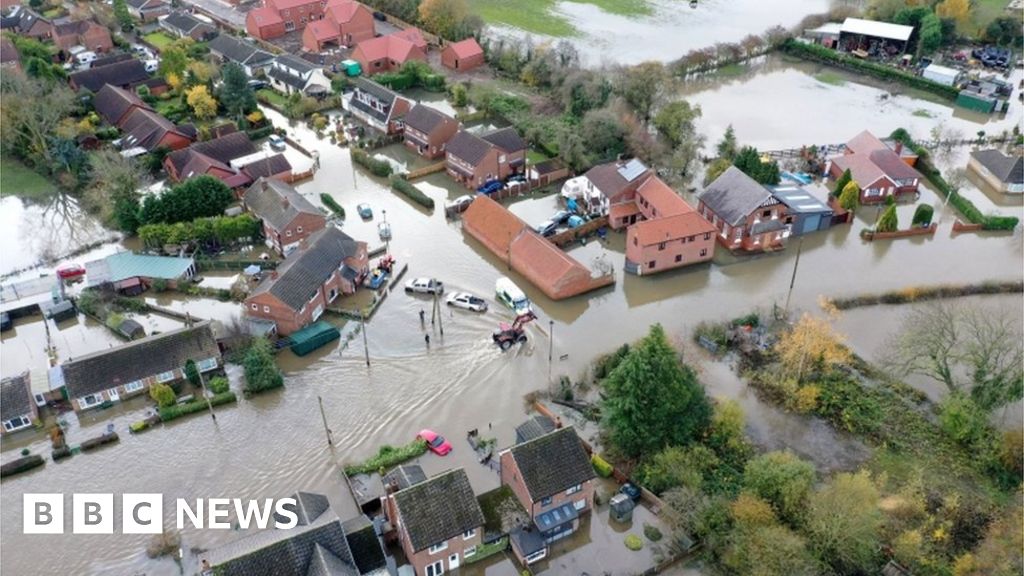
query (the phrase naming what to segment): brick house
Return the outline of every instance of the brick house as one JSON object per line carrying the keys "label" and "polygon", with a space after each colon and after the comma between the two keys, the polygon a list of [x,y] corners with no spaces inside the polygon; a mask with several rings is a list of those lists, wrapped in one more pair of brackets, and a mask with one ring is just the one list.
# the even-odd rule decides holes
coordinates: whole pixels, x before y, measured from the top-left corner
{"label": "brick house", "polygon": [[387,558],[372,523],[364,515],[342,522],[325,495],[299,491],[290,496],[296,501],[293,510],[298,518],[296,527],[288,529],[268,528],[204,553],[201,557],[210,568],[201,576],[247,576],[264,574],[278,576],[355,576],[387,574]]}
{"label": "brick house", "polygon": [[418,104],[405,116],[404,144],[411,150],[428,159],[434,159],[444,156],[447,144],[459,130],[459,123],[456,119],[433,108],[423,104]]}
{"label": "brick house", "polygon": [[137,110],[152,110],[152,108],[147,104],[134,92],[106,84],[96,93],[93,99],[93,105],[96,112],[107,124],[117,127],[121,127],[128,117]]}
{"label": "brick house", "polygon": [[468,38],[458,42],[450,43],[442,50],[441,57],[442,65],[451,69],[461,71],[467,71],[478,67],[484,64],[485,60],[483,49],[474,38]]}
{"label": "brick house", "polygon": [[148,22],[158,19],[159,17],[170,13],[170,4],[162,0],[126,0],[129,12],[133,17],[142,22]]}
{"label": "brick house", "polygon": [[102,53],[110,51],[113,47],[113,42],[109,30],[105,27],[91,20],[77,20],[53,25],[53,40],[59,50],[66,51],[75,46],[82,46],[91,51]]}
{"label": "brick house", "polygon": [[902,142],[894,141],[887,144],[869,132],[865,131],[848,141],[843,155],[830,159],[826,171],[832,179],[838,179],[846,170],[850,170],[852,179],[861,189],[860,203],[866,204],[882,202],[889,196],[913,196],[917,194],[921,175],[912,167],[918,157],[903,148]]}
{"label": "brick house", "polygon": [[121,139],[121,148],[126,151],[137,148],[150,152],[159,148],[164,148],[172,151],[188,147],[195,139],[196,135],[194,130],[184,126],[177,126],[156,112],[148,109],[137,109],[132,111],[122,123],[121,128],[123,135]]}
{"label": "brick house", "polygon": [[208,40],[216,36],[218,32],[216,27],[184,11],[175,11],[159,18],[159,26],[166,31],[178,38],[190,38],[198,42]]}
{"label": "brick house", "polygon": [[45,40],[51,38],[53,33],[53,24],[47,19],[27,7],[18,5],[14,7],[9,15],[3,19],[3,23],[4,29],[11,29],[19,35],[39,40]]}
{"label": "brick house", "polygon": [[404,117],[413,107],[412,101],[381,85],[365,78],[358,77],[353,80],[354,88],[351,97],[345,101],[350,112],[358,119],[377,131],[387,134],[396,134],[404,131]]}
{"label": "brick house", "polygon": [[89,409],[109,401],[113,402],[145,393],[153,383],[172,383],[185,379],[184,368],[188,360],[193,360],[201,373],[208,373],[221,367],[221,355],[209,320],[130,342],[118,347],[70,359],[61,365],[63,381],[73,408],[77,411]]}
{"label": "brick house", "polygon": [[283,19],[279,14],[277,10],[270,5],[264,3],[264,5],[253,9],[248,12],[246,16],[246,31],[251,36],[263,40],[269,40],[285,35],[287,31]]}
{"label": "brick house", "polygon": [[202,142],[197,142],[186,148],[172,152],[165,157],[163,165],[170,181],[179,182],[200,175],[206,174],[217,178],[233,189],[252,183],[249,174],[231,165],[231,161],[259,152],[245,132],[234,132],[220,137]]}
{"label": "brick house", "polygon": [[477,188],[492,180],[504,180],[513,174],[521,172],[525,166],[527,144],[513,128],[507,127],[479,136],[462,129],[449,141],[446,152],[447,173],[454,179],[469,188]]}
{"label": "brick house", "polygon": [[366,242],[357,242],[337,228],[331,226],[312,234],[275,270],[267,274],[244,302],[245,311],[249,316],[274,322],[279,335],[288,335],[318,320],[328,305],[340,295],[353,293],[368,273],[368,258]]}
{"label": "brick house", "polygon": [[728,249],[755,252],[781,248],[790,234],[789,226],[785,222],[787,215],[786,205],[773,195],[772,191],[754,180],[732,165],[699,195],[698,212],[718,230],[718,242]]}
{"label": "brick house", "polygon": [[38,420],[38,408],[30,387],[29,372],[3,379],[0,383],[0,421],[2,425],[0,435],[4,435],[24,429],[32,426],[34,421]]}
{"label": "brick house", "polygon": [[209,42],[208,46],[211,53],[223,62],[232,62],[241,66],[248,76],[253,77],[266,70],[271,64],[275,56],[269,52],[258,48],[250,42],[235,37],[229,34],[221,34]]}
{"label": "brick house", "polygon": [[409,40],[396,34],[361,41],[352,52],[351,58],[359,62],[364,73],[368,75],[391,71],[401,68],[406,62],[414,60],[426,63],[426,54],[424,50]]}
{"label": "brick house", "polygon": [[145,65],[142,61],[135,59],[129,59],[102,66],[94,66],[88,69],[75,72],[69,75],[69,84],[74,91],[78,91],[84,88],[95,94],[104,86],[108,84],[120,88],[133,90],[150,79],[150,75],[145,69]]}
{"label": "brick house", "polygon": [[332,0],[327,3],[325,13],[322,19],[310,21],[303,32],[302,41],[303,47],[312,52],[319,52],[329,45],[350,47],[375,37],[376,29],[372,11],[364,5],[353,0]]}
{"label": "brick house", "polygon": [[417,576],[438,576],[458,568],[466,558],[471,558],[483,542],[484,516],[464,470],[458,467],[385,496],[383,506],[386,517],[397,533],[397,539]]}
{"label": "brick house", "polygon": [[312,234],[326,227],[326,220],[322,212],[318,209],[290,185],[283,182],[264,178],[257,181],[244,193],[243,204],[253,215],[263,223],[263,232],[268,246],[285,256],[298,247],[301,242]]}
{"label": "brick house", "polygon": [[596,476],[582,442],[572,427],[566,427],[520,443],[500,453],[501,483],[510,487],[527,512],[533,524],[526,532],[535,531],[545,545],[542,549],[525,544],[537,542],[536,538],[512,536],[513,550],[522,563],[527,564],[538,561],[547,555],[546,545],[571,535],[578,529],[581,515],[593,510],[595,489],[593,481]]}

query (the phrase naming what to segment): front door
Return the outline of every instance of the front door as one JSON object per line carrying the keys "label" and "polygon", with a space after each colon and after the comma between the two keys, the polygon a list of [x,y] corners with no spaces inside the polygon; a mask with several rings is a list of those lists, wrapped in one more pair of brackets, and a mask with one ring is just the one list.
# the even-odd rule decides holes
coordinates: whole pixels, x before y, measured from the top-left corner
{"label": "front door", "polygon": [[439,560],[431,564],[426,567],[426,576],[441,576],[444,572],[444,560]]}
{"label": "front door", "polygon": [[453,570],[459,567],[460,563],[460,558],[459,553],[455,552],[449,556],[449,570]]}
{"label": "front door", "polygon": [[108,390],[108,395],[110,400],[113,401],[119,401],[119,396],[117,388],[112,388]]}

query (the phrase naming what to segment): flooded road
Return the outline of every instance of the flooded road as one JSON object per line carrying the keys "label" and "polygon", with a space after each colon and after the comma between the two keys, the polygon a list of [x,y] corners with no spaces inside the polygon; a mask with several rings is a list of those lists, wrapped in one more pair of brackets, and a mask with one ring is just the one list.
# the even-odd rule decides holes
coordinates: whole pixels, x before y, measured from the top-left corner
{"label": "flooded road", "polygon": [[[548,335],[553,332],[551,375],[581,375],[593,357],[646,334],[649,324],[660,321],[672,337],[687,338],[698,321],[730,319],[756,308],[767,311],[785,299],[796,255],[795,245],[782,253],[741,260],[720,252],[712,264],[644,278],[623,275],[623,235],[571,250],[584,263],[600,257],[613,264],[618,283],[588,296],[553,303],[463,232],[458,222],[446,222],[441,205],[466,192],[438,173],[415,183],[439,206],[429,212],[391,191],[384,182],[353,169],[347,149],[332,145],[301,126],[292,126],[288,134],[320,155],[322,168],[298,189],[316,205],[322,192],[332,195],[350,214],[342,228],[353,237],[379,246],[376,224],[386,216],[392,228],[391,252],[410,269],[405,277],[438,276],[450,290],[468,290],[491,300],[491,311],[482,315],[444,309],[444,336],[427,322],[431,343],[426,347],[417,312],[430,309],[430,300],[394,291],[366,327],[371,366],[366,366],[361,335],[348,343],[337,342],[301,359],[287,353],[279,358],[286,375],[286,389],[218,409],[217,423],[199,414],[136,436],[127,435],[127,424],[144,416],[147,402],[130,403],[90,414],[71,427],[73,444],[99,433],[111,422],[122,435],[121,443],[4,481],[0,501],[3,541],[18,551],[0,556],[0,571],[21,574],[49,573],[178,575],[180,569],[172,560],[149,560],[144,556],[145,536],[21,536],[22,492],[161,492],[167,501],[179,497],[281,497],[298,489],[325,492],[343,518],[355,512],[337,465],[366,458],[384,444],[398,445],[411,440],[419,429],[430,426],[452,440],[456,450],[445,459],[427,455],[419,459],[429,473],[464,465],[477,493],[498,486],[494,472],[477,464],[463,439],[467,429],[487,430],[502,447],[513,442],[513,429],[525,418],[524,394],[549,387]],[[952,212],[946,212],[935,237],[864,244],[857,231],[873,223],[874,211],[864,210],[853,224],[804,238],[792,307],[816,310],[818,295],[845,295],[894,289],[912,285],[1020,279],[1024,252],[1019,234],[950,234]],[[812,420],[783,413],[758,401],[727,369],[708,363],[703,375],[711,396],[738,398],[746,411],[750,435],[763,448],[789,447],[816,460],[823,469],[845,469],[859,460],[861,447]],[[811,137],[827,142],[843,142],[859,130],[841,122],[782,124],[770,129],[710,105],[715,96],[697,91],[692,95],[706,105],[703,129],[735,123],[740,140],[765,147],[771,142],[801,143]],[[533,300],[540,319],[528,328],[530,342],[503,355],[491,342],[490,332],[511,314],[492,301],[495,279],[509,275]],[[158,304],[204,317],[230,317],[237,304],[152,295]],[[2,461],[13,459],[22,447],[48,454],[42,433],[29,432],[2,440]],[[189,531],[183,533],[183,547],[209,548],[241,536],[235,531]],[[555,207],[553,195],[514,203],[513,210],[532,221]],[[317,405],[322,397],[335,445],[327,447]],[[370,203],[376,216],[369,222],[354,217],[356,204]],[[186,551],[185,573],[193,572],[199,559]],[[716,88],[737,98],[744,84]],[[914,207],[900,207],[901,222],[908,222]],[[277,114],[266,111],[276,124],[287,125]],[[399,151],[382,151],[402,162]],[[939,203],[927,190],[922,199]]]}

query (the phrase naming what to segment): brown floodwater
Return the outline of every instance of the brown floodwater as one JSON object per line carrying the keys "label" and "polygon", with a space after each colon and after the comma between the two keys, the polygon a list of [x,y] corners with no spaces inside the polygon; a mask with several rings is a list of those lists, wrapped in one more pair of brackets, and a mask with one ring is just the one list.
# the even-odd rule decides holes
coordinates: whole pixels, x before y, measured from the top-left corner
{"label": "brown floodwater", "polygon": [[[131,402],[78,419],[68,414],[72,444],[97,434],[111,423],[123,434],[121,443],[4,481],[0,495],[0,533],[7,547],[0,560],[1,571],[22,574],[61,572],[79,574],[180,574],[174,561],[145,558],[145,536],[20,536],[22,492],[161,492],[167,499],[223,496],[245,498],[283,496],[297,489],[326,492],[343,517],[356,511],[342,480],[339,464],[371,456],[381,444],[404,444],[427,426],[452,439],[456,450],[444,459],[429,455],[418,459],[430,473],[464,465],[477,493],[497,487],[497,475],[476,463],[463,437],[468,429],[486,430],[503,446],[513,442],[513,429],[525,416],[524,394],[549,387],[549,375],[581,376],[594,356],[642,336],[653,322],[661,322],[671,336],[685,340],[699,321],[729,319],[757,308],[766,312],[785,301],[797,251],[795,242],[783,253],[740,259],[721,253],[712,264],[641,278],[622,274],[623,236],[572,248],[572,255],[588,265],[601,258],[614,266],[617,284],[586,296],[553,303],[462,231],[460,223],[445,220],[441,205],[465,192],[440,173],[416,183],[439,206],[428,212],[391,191],[384,182],[353,169],[348,150],[320,139],[300,125],[289,127],[290,136],[320,153],[321,170],[298,189],[316,204],[321,193],[331,194],[350,214],[342,228],[354,237],[379,246],[376,224],[386,217],[394,235],[389,247],[400,264],[409,264],[407,277],[436,276],[451,290],[470,290],[491,300],[491,310],[482,315],[443,309],[440,325],[420,327],[418,311],[430,311],[431,300],[396,291],[386,299],[366,328],[371,365],[366,367],[362,337],[337,342],[301,359],[287,352],[279,360],[286,374],[286,389],[220,408],[217,423],[199,414],[136,436],[127,434],[127,425],[145,415],[147,401]],[[804,238],[792,304],[795,310],[816,310],[819,295],[847,295],[921,285],[1024,278],[1020,233],[951,235],[952,212],[944,212],[936,236],[866,244],[857,232],[875,221],[871,209],[860,212],[854,224]],[[760,401],[725,365],[705,361],[702,375],[711,396],[740,399],[752,439],[764,448],[790,447],[828,471],[856,466],[866,449],[816,420],[783,412]],[[815,122],[782,123],[758,134],[751,120],[731,119],[740,112],[707,105],[701,123],[705,129],[734,122],[743,141],[799,143],[810,125],[815,140],[842,142],[857,131],[824,115]],[[503,355],[492,343],[489,332],[512,315],[492,300],[495,279],[508,275],[532,298],[540,319],[528,328],[530,342]],[[238,305],[176,296],[154,295],[157,303],[203,317],[230,318]],[[2,460],[14,459],[21,447],[48,453],[42,433],[28,432],[2,440]],[[241,536],[238,532],[187,530],[182,546],[208,548]],[[557,206],[554,196],[523,199],[512,207],[531,223]],[[736,101],[745,90],[743,81],[723,80],[690,95],[705,104],[717,92]],[[36,365],[41,357],[11,347],[5,335],[3,364]],[[318,409],[321,397],[336,444],[328,448]],[[365,222],[354,216],[356,204],[370,203],[375,218]],[[394,147],[379,152],[404,163],[409,161]],[[196,568],[197,557],[185,552],[186,574]],[[908,222],[914,207],[900,207],[900,222]],[[787,103],[795,108],[807,94],[797,91]],[[100,338],[102,326],[85,331],[84,339]],[[789,69],[779,72],[806,79],[808,71]],[[744,82],[755,87],[767,74],[754,74]],[[933,193],[926,190],[921,199],[941,205]],[[16,327],[19,335],[34,329],[29,322]],[[432,334],[429,348],[424,342],[424,330]],[[826,85],[823,94],[844,92]],[[275,112],[266,112],[276,122],[284,122]]]}

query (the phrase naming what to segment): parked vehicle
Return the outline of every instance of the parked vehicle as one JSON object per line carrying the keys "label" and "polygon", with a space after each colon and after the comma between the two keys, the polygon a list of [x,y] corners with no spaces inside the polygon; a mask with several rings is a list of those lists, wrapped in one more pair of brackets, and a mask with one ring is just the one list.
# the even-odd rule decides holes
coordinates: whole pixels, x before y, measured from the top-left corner
{"label": "parked vehicle", "polygon": [[475,197],[471,195],[465,195],[455,198],[450,206],[457,209],[461,210],[465,210],[473,201]]}
{"label": "parked vehicle", "polygon": [[361,218],[366,219],[372,219],[373,215],[372,209],[369,204],[363,203],[357,205],[357,212]]}
{"label": "parked vehicle", "polygon": [[548,220],[543,222],[536,227],[536,232],[541,235],[545,237],[551,236],[555,234],[559,224],[551,220]]}
{"label": "parked vehicle", "polygon": [[144,66],[146,72],[151,74],[157,72],[160,62],[156,59],[150,59],[145,61]]}
{"label": "parked vehicle", "polygon": [[450,306],[478,312],[486,312],[488,307],[486,301],[476,296],[466,292],[457,292],[449,294],[445,302]]}
{"label": "parked vehicle", "polygon": [[444,288],[442,282],[433,278],[415,278],[406,282],[405,287],[405,292],[410,293],[439,294],[443,293]]}
{"label": "parked vehicle", "polygon": [[515,312],[517,316],[530,312],[533,309],[530,301],[522,290],[506,277],[501,277],[496,282],[496,298]]}
{"label": "parked vehicle", "polygon": [[272,150],[283,151],[286,149],[286,143],[283,137],[277,134],[272,134],[268,137],[268,141]]}
{"label": "parked vehicle", "polygon": [[256,90],[264,89],[268,87],[268,82],[261,80],[256,79],[250,80],[247,83],[248,86],[255,91]]}
{"label": "parked vehicle", "polygon": [[90,67],[91,63],[97,59],[98,57],[96,53],[92,51],[86,51],[79,54],[75,56],[75,60],[79,68],[86,69]]}
{"label": "parked vehicle", "polygon": [[520,315],[510,324],[505,322],[499,323],[499,329],[492,334],[493,341],[504,351],[508,350],[513,344],[526,342],[528,339],[525,332],[525,325],[537,318],[532,311],[528,311]]}
{"label": "parked vehicle", "polygon": [[417,436],[417,439],[426,441],[428,449],[432,452],[440,456],[444,456],[452,451],[452,446],[443,436],[429,429],[422,429]]}
{"label": "parked vehicle", "polygon": [[549,219],[559,225],[565,224],[572,214],[573,213],[566,210],[559,210]]}
{"label": "parked vehicle", "polygon": [[84,275],[86,271],[84,267],[76,263],[69,263],[59,266],[56,271],[59,278],[66,280],[77,278]]}
{"label": "parked vehicle", "polygon": [[392,236],[390,224],[386,222],[379,222],[378,227],[379,237],[383,240],[390,240]]}
{"label": "parked vehicle", "polygon": [[587,221],[583,217],[576,215],[571,215],[568,220],[568,226],[573,229],[581,226]]}
{"label": "parked vehicle", "polygon": [[477,189],[479,193],[487,195],[491,194],[502,189],[503,183],[499,180],[493,180],[484,184]]}

